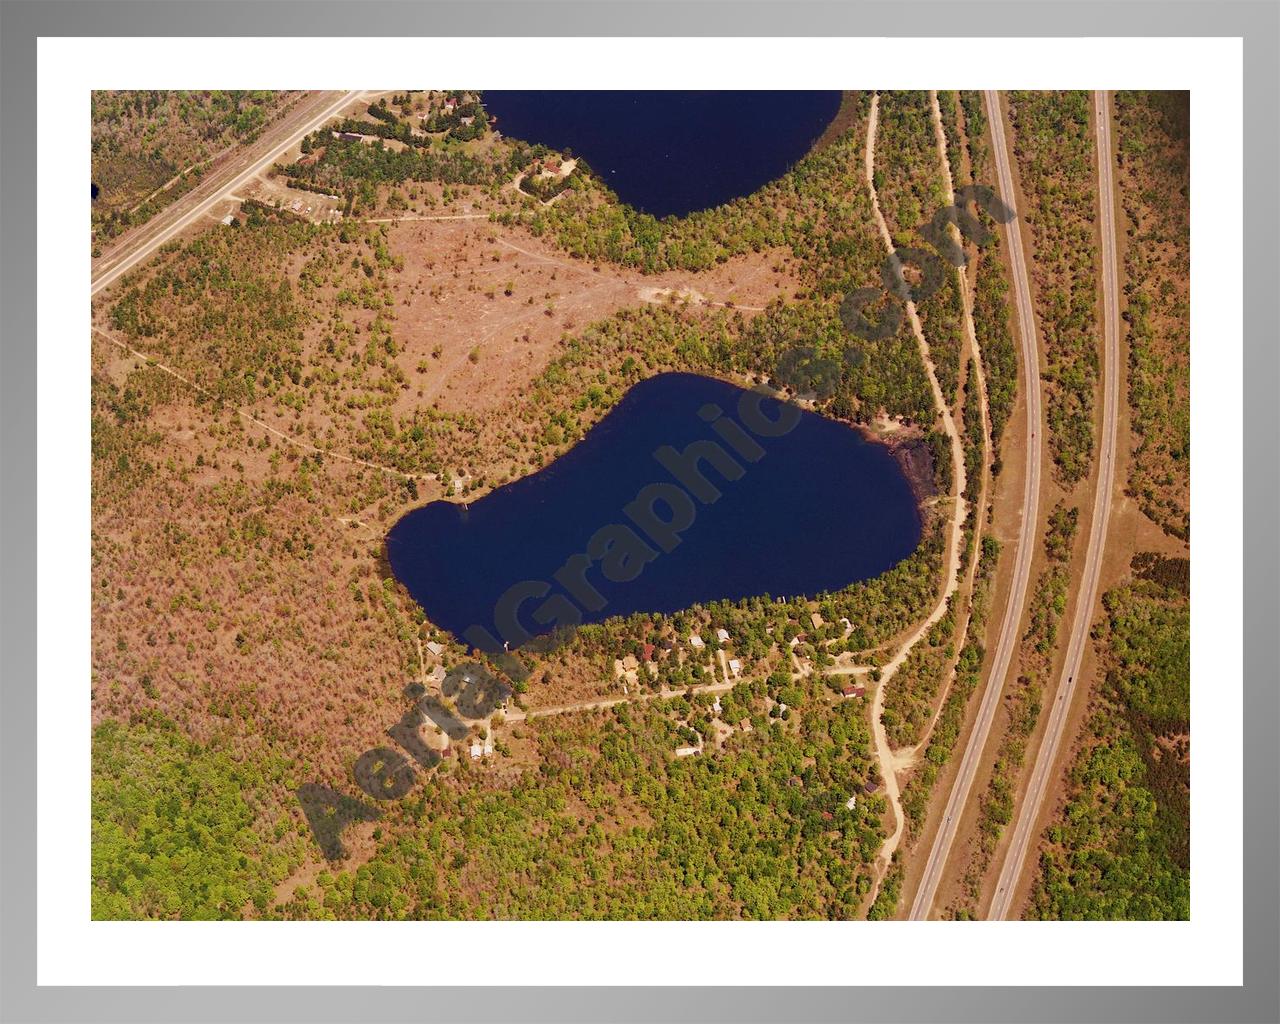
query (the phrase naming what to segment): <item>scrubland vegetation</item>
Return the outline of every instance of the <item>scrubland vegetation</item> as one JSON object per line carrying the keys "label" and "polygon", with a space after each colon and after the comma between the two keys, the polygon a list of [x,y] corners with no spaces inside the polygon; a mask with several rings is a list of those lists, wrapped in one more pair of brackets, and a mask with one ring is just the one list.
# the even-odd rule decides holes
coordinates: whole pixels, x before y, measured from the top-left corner
{"label": "scrubland vegetation", "polygon": [[1093,458],[1094,394],[1099,372],[1098,261],[1094,231],[1097,207],[1094,132],[1090,120],[1091,93],[1084,92],[1011,92],[1010,97],[1014,148],[1034,246],[1032,265],[1035,307],[1043,339],[1045,362],[1040,371],[1046,397],[1049,446],[1059,481],[1068,488],[1088,475]]}
{"label": "scrubland vegetation", "polygon": [[1128,487],[1145,513],[1170,534],[1189,540],[1190,471],[1189,144],[1189,100],[1186,92],[1118,92],[1114,101],[1118,119],[1119,165],[1118,181],[1127,238],[1124,261],[1127,338],[1129,346],[1129,396],[1135,440]]}
{"label": "scrubland vegetation", "polygon": [[966,707],[980,680],[985,653],[983,638],[990,607],[992,583],[1000,550],[999,542],[989,536],[984,538],[975,579],[967,637],[958,657],[955,676],[923,753],[921,764],[903,789],[902,800],[909,838],[913,838],[922,826],[937,777],[954,752],[964,718]]}
{"label": "scrubland vegetation", "polygon": [[98,91],[91,92],[92,181],[97,191],[91,211],[94,241],[110,239],[129,227],[143,222],[195,185],[209,161],[234,144],[252,141],[265,125],[297,99],[298,93],[263,91]]}
{"label": "scrubland vegetation", "polygon": [[[994,472],[998,474],[1002,464],[1000,444],[1017,396],[1018,356],[1010,321],[1009,285],[1001,255],[1001,237],[995,222],[979,209],[976,214],[991,234],[989,244],[976,254],[971,274],[973,283],[972,313],[976,335],[981,346],[988,400],[988,411],[994,455]],[[965,147],[962,164],[968,168],[967,184],[977,184],[995,188],[996,177],[987,142],[988,125],[983,97],[980,92],[960,91],[956,117],[963,119]]]}
{"label": "scrubland vegetation", "polygon": [[[936,213],[948,205],[945,189],[945,179],[936,144],[928,92],[881,92],[876,146],[875,183],[885,220],[898,248],[925,250],[927,245],[920,229],[929,227]],[[950,403],[956,401],[963,339],[961,283],[956,268],[943,259],[934,264],[943,277],[940,287],[917,305],[942,393]]]}
{"label": "scrubland vegetation", "polygon": [[1048,682],[1059,640],[1059,628],[1066,606],[1069,579],[1068,566],[1076,533],[1078,510],[1060,503],[1051,511],[1044,543],[1049,565],[1038,578],[1030,600],[1030,621],[1021,641],[1017,679],[1006,684],[1003,703],[1004,732],[998,747],[994,769],[979,802],[977,834],[968,853],[967,866],[963,876],[964,893],[948,910],[955,917],[968,917],[975,911],[981,884],[1005,828],[1012,820],[1015,796],[1026,755],[1026,747],[1040,716],[1044,684]]}

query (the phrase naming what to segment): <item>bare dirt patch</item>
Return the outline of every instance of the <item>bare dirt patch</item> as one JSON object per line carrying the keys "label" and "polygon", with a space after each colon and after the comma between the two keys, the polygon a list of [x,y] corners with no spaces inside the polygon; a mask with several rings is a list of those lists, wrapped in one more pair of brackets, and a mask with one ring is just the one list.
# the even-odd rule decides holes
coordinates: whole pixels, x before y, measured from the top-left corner
{"label": "bare dirt patch", "polygon": [[797,285],[776,254],[766,253],[737,258],[702,275],[682,272],[647,275],[569,258],[553,245],[522,230],[498,226],[483,220],[403,221],[390,229],[389,248],[405,262],[394,286],[400,363],[413,386],[401,395],[393,410],[400,414],[425,401],[447,412],[488,410],[509,402],[548,364],[567,334],[624,308],[652,300],[653,292],[667,291],[673,303],[706,301],[760,309],[777,296],[793,297]]}

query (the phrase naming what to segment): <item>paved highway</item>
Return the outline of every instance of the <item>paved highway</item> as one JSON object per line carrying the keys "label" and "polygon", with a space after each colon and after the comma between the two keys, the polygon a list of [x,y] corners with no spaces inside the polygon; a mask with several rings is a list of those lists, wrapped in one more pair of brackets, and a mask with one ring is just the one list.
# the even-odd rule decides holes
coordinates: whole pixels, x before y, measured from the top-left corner
{"label": "paved highway", "polygon": [[256,142],[231,155],[225,162],[208,172],[202,181],[189,192],[142,225],[122,235],[93,265],[91,294],[97,294],[205,213],[213,206],[279,157],[304,136],[317,129],[361,96],[360,92],[320,92],[306,95],[280,122],[268,127]]}
{"label": "paved highway", "polygon": [[1104,383],[1102,439],[1099,470],[1084,572],[1061,680],[1031,776],[1030,786],[1019,811],[988,916],[992,919],[1004,919],[1010,911],[1025,861],[1036,834],[1036,825],[1054,769],[1089,635],[1099,584],[1111,508],[1118,415],[1119,312],[1110,97],[1106,91],[1095,93],[1095,112],[1098,165],[1098,189],[1102,242],[1104,329]]}
{"label": "paved highway", "polygon": [[[1005,233],[1012,272],[1022,350],[1023,390],[1026,402],[1025,483],[1014,573],[991,670],[972,733],[961,760],[959,771],[952,789],[909,915],[913,921],[928,917],[978,769],[1020,633],[1020,625],[1030,573],[1038,514],[1042,438],[1040,385],[1037,344],[1026,260],[1016,216],[1006,227]],[[989,90],[985,95],[1000,197],[1016,214],[1016,201],[998,94]]]}

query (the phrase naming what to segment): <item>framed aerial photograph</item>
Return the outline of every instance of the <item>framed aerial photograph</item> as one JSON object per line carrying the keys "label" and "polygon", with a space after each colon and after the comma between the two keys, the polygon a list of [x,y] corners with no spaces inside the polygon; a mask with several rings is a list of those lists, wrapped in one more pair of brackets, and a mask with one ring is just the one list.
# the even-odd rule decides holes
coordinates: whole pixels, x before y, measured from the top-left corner
{"label": "framed aerial photograph", "polygon": [[495,91],[448,88],[346,93],[100,91],[93,102],[93,915],[104,919],[851,919],[1004,917],[1186,919],[1190,912],[1190,111],[1187,91]]}
{"label": "framed aerial photograph", "polygon": [[1242,950],[1241,147],[1238,39],[1027,39],[991,73],[998,40],[912,40],[908,68],[869,38],[433,38],[419,30],[380,38],[145,38],[40,40],[40,590],[41,984],[54,985],[547,985],[1240,985]]}

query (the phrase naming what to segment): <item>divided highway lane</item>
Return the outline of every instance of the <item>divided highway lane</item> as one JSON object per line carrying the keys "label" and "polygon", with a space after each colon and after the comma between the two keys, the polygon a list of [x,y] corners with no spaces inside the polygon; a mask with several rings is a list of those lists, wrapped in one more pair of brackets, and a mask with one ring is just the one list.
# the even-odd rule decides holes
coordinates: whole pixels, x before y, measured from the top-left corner
{"label": "divided highway lane", "polygon": [[[985,748],[1020,632],[1019,628],[1030,574],[1038,513],[1042,440],[1040,384],[1035,326],[1027,268],[1017,216],[1005,231],[1011,265],[1022,350],[1023,388],[1026,401],[1025,483],[1014,573],[990,674],[970,739],[967,745],[910,912],[912,921],[928,918]],[[1016,213],[1016,202],[998,92],[985,92],[1000,197]]]}
{"label": "divided highway lane", "polygon": [[1102,241],[1104,328],[1104,370],[1103,423],[1099,470],[1083,576],[1063,672],[1032,774],[1030,785],[1019,812],[988,916],[992,919],[1004,919],[1010,911],[1051,777],[1065,729],[1096,602],[1111,508],[1119,402],[1118,372],[1119,358],[1118,264],[1114,212],[1115,208],[1111,135],[1111,108],[1109,92],[1095,92],[1095,112],[1099,183],[1098,192]]}
{"label": "divided highway lane", "polygon": [[215,204],[274,161],[306,135],[317,129],[363,95],[359,90],[345,93],[323,92],[302,97],[298,106],[279,123],[269,127],[257,141],[234,154],[212,171],[193,189],[144,224],[120,237],[93,265],[91,294],[97,294],[205,213]]}

